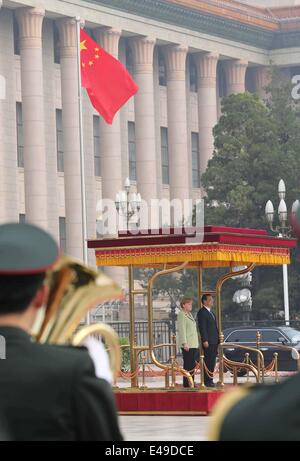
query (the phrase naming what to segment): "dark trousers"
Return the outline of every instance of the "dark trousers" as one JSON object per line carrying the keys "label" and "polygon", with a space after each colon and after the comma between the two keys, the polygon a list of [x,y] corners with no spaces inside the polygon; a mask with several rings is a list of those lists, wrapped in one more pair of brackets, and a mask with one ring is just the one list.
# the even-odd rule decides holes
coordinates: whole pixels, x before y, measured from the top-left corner
{"label": "dark trousers", "polygon": [[[194,369],[196,365],[196,362],[198,358],[198,354],[199,350],[195,348],[190,348],[188,352],[183,349],[182,348],[183,362],[183,368],[190,373],[194,381]],[[185,387],[189,387],[188,379],[185,377],[183,377],[183,386]]]}
{"label": "dark trousers", "polygon": [[[218,345],[216,344],[209,344],[209,345],[208,349],[203,347],[204,355],[204,361],[206,366],[211,373],[213,373],[215,367],[216,359],[218,351]],[[208,385],[213,383],[213,379],[206,374],[206,371],[204,374],[204,385]]]}

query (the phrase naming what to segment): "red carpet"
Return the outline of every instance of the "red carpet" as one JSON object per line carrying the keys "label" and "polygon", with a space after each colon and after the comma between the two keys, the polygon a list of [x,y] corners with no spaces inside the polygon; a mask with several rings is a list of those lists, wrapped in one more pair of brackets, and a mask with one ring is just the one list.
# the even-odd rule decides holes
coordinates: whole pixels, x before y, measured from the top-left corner
{"label": "red carpet", "polygon": [[223,395],[224,391],[164,391],[160,390],[120,391],[115,391],[116,402],[118,409],[121,414],[146,414],[153,415],[157,414],[162,415],[209,415],[217,400]]}

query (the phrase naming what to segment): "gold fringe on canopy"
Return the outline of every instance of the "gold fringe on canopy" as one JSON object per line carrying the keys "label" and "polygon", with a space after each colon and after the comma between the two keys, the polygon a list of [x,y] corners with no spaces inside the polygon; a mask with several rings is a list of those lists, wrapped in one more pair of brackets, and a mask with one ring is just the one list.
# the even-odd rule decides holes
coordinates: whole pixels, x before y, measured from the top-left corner
{"label": "gold fringe on canopy", "polygon": [[113,266],[146,265],[174,263],[190,262],[190,264],[201,262],[203,267],[217,267],[228,266],[231,262],[244,265],[254,263],[257,265],[275,265],[290,264],[289,250],[285,248],[261,247],[241,247],[229,245],[218,245],[188,246],[187,245],[172,247],[168,246],[135,248],[119,248],[100,250],[96,250],[97,266]]}

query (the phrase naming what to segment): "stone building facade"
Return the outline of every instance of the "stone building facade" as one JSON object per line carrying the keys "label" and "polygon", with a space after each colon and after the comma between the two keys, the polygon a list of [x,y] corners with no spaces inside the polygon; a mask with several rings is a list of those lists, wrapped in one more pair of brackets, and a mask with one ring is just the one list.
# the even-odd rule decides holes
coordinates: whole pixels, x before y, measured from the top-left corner
{"label": "stone building facade", "polygon": [[212,130],[220,115],[220,101],[223,96],[248,90],[263,95],[266,82],[266,69],[270,61],[284,68],[289,75],[300,74],[300,6],[295,2],[270,2],[271,9],[257,1],[211,0],[73,0],[0,0],[0,221],[25,219],[49,229],[70,255],[82,258],[82,236],[80,178],[80,149],[77,84],[76,31],[74,17],[79,16],[84,21],[87,32],[110,53],[124,63],[141,89],[119,112],[112,126],[106,125],[92,107],[85,94],[83,107],[88,237],[96,237],[96,221],[102,219],[96,210],[97,201],[102,197],[114,199],[123,186],[125,178],[129,177],[144,199],[163,198],[201,198],[200,177],[213,153]]}

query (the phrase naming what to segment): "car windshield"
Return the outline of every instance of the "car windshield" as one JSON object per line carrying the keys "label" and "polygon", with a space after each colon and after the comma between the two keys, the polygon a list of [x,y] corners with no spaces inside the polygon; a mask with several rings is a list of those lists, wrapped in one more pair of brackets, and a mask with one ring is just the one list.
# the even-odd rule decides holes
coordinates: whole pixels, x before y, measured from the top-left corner
{"label": "car windshield", "polygon": [[294,329],[290,327],[284,327],[280,329],[289,337],[292,343],[296,343],[300,342],[300,331]]}

